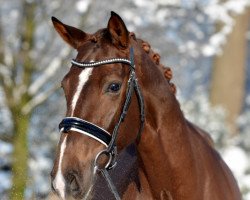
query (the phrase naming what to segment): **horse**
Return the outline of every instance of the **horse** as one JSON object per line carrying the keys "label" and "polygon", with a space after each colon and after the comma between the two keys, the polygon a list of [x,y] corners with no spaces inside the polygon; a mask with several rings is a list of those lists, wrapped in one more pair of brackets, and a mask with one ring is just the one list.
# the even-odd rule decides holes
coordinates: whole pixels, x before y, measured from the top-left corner
{"label": "horse", "polygon": [[[77,28],[65,24],[52,16],[52,21],[55,29],[66,43],[77,50],[77,57],[71,61],[72,66],[61,82],[65,95],[67,107],[66,116],[59,125],[61,135],[58,145],[51,176],[52,190],[62,199],[148,199],[171,200],[240,200],[241,196],[236,180],[230,170],[214,147],[206,132],[188,121],[184,116],[175,95],[175,87],[170,83],[171,75],[168,70],[165,74],[159,65],[159,56],[152,60],[152,52],[144,42],[129,31],[121,17],[112,11],[106,28],[100,29],[93,34],[87,33]],[[110,188],[109,196],[105,193]]]}

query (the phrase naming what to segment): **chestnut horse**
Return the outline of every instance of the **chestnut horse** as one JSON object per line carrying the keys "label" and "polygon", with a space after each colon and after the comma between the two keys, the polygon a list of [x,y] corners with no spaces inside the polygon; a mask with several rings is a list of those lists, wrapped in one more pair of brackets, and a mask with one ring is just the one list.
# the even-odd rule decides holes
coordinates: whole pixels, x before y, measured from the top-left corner
{"label": "chestnut horse", "polygon": [[[149,53],[142,48],[142,40],[136,38],[134,34],[130,34],[121,18],[116,13],[112,12],[107,27],[93,34],[89,34],[61,22],[53,17],[52,21],[55,28],[64,41],[78,51],[77,57],[72,62],[72,66],[62,81],[62,87],[64,91],[67,105],[67,114],[60,124],[61,137],[59,143],[53,169],[51,173],[52,187],[59,197],[63,199],[141,199],[196,200],[240,200],[241,196],[236,182],[230,170],[214,148],[204,131],[189,122],[185,118],[176,99],[171,85],[155,62],[150,58]],[[108,194],[109,186],[112,192]],[[117,166],[115,166],[117,152]],[[108,173],[111,172],[111,179]]]}

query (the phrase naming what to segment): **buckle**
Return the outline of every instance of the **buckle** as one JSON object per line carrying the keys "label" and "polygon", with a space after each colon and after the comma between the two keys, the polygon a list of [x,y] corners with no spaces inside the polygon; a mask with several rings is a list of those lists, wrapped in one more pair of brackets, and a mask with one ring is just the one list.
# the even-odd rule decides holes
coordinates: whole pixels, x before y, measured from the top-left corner
{"label": "buckle", "polygon": [[[107,149],[100,151],[96,156],[94,162],[94,172],[103,170],[104,169],[110,170],[114,168],[115,167],[117,163],[116,160],[117,153],[117,149],[115,146],[111,152],[106,151],[108,150]],[[102,159],[106,159],[106,161],[104,162],[102,162]]]}

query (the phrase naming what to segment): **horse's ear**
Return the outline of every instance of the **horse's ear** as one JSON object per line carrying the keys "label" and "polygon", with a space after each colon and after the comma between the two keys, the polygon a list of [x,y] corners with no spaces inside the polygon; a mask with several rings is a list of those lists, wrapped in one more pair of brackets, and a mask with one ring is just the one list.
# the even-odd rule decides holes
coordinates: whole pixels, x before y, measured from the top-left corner
{"label": "horse's ear", "polygon": [[88,34],[74,27],[70,26],[67,25],[58,20],[57,18],[53,17],[51,18],[55,29],[66,43],[67,43],[71,46],[76,49],[79,47],[82,42],[86,41],[87,37],[88,39]]}
{"label": "horse's ear", "polygon": [[129,33],[127,29],[125,24],[119,15],[112,11],[111,12],[111,16],[108,23],[108,30],[111,35],[113,43],[117,46],[124,48],[125,48],[128,46],[129,38]]}

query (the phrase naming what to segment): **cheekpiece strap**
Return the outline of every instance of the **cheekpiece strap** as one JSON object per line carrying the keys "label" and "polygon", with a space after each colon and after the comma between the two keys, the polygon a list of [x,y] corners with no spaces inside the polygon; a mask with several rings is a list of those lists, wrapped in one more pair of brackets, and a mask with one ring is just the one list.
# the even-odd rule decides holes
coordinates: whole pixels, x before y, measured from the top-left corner
{"label": "cheekpiece strap", "polygon": [[133,69],[135,69],[134,58],[134,50],[132,46],[130,49],[130,64]]}

